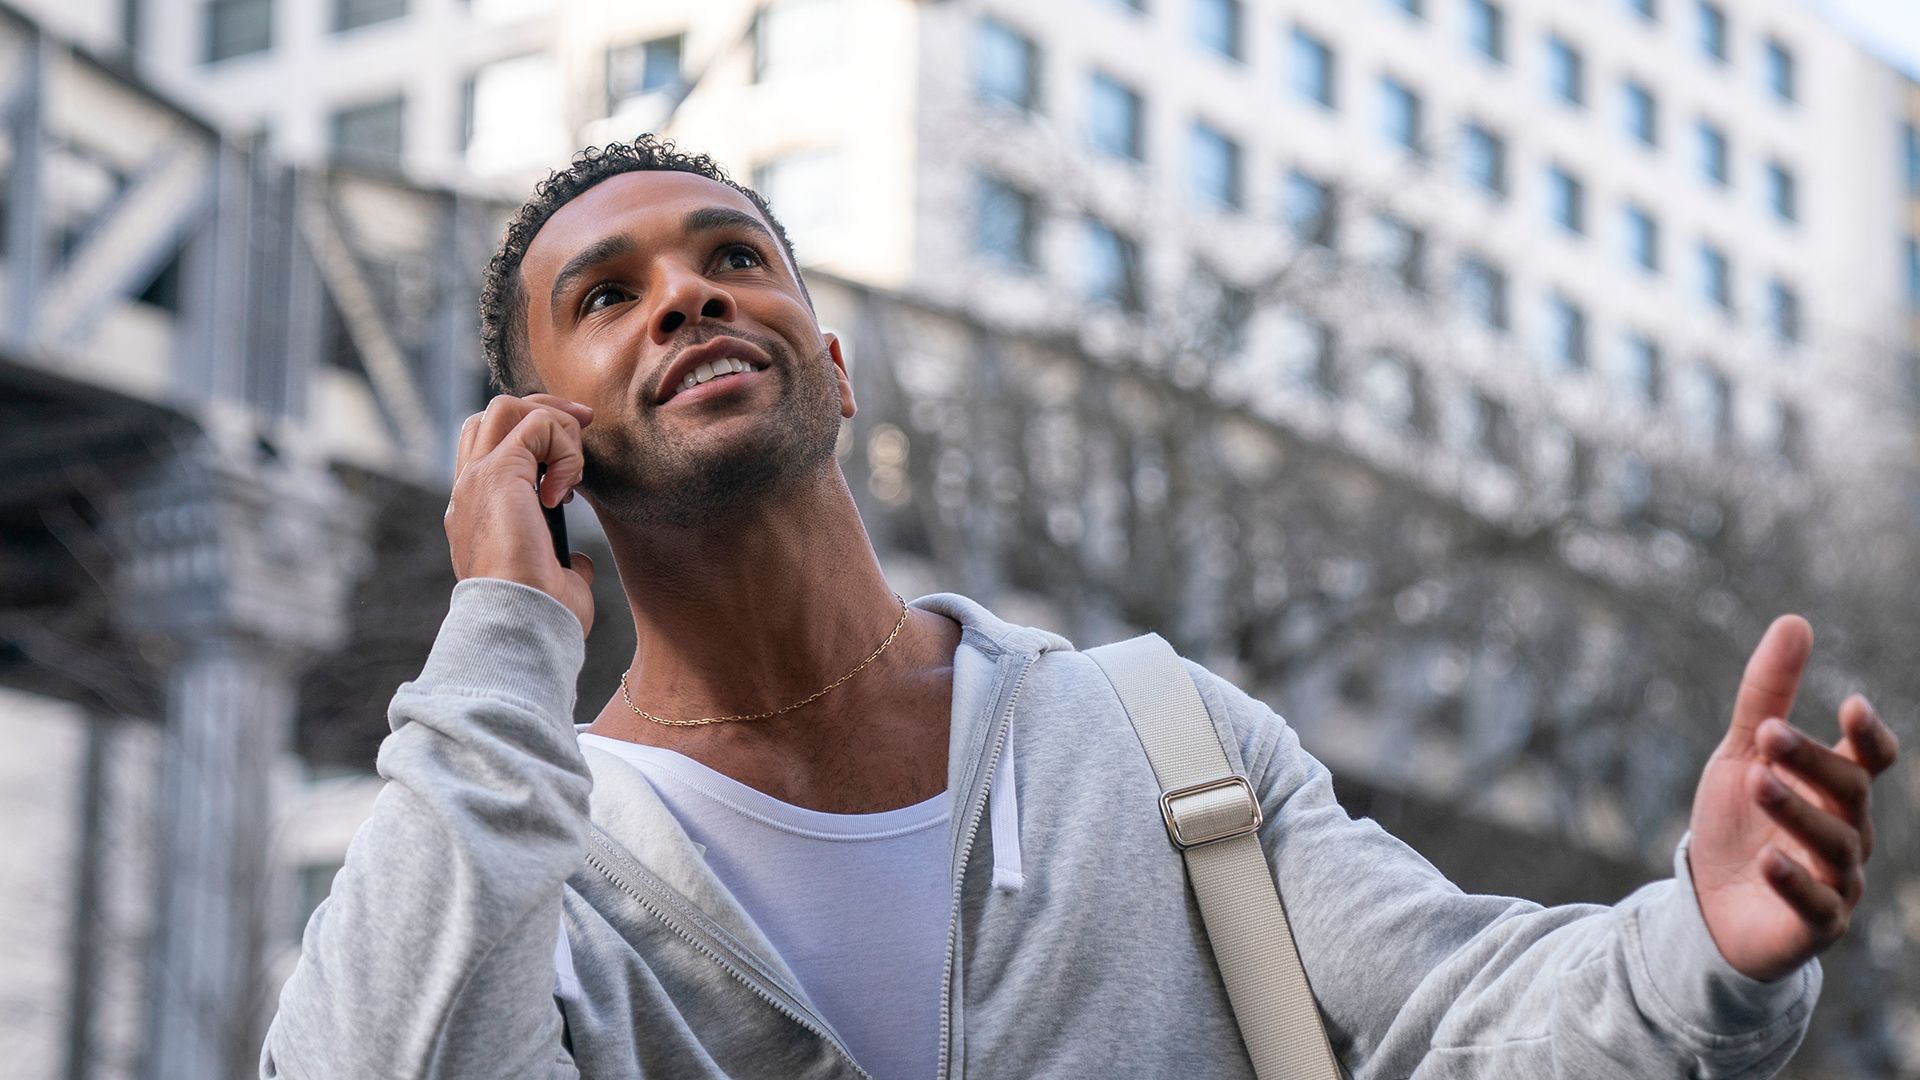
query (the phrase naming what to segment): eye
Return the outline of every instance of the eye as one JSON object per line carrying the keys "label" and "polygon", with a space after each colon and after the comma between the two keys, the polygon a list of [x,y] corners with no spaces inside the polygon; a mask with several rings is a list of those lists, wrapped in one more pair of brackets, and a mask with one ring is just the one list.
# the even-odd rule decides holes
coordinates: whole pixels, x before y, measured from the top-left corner
{"label": "eye", "polygon": [[762,260],[758,252],[746,245],[734,244],[727,247],[721,252],[721,263],[726,269],[735,270],[749,269],[762,265]]}
{"label": "eye", "polygon": [[[593,287],[582,300],[581,308],[582,314],[590,314],[628,297],[626,290],[616,285],[604,284]],[[603,300],[608,302],[603,304]]]}

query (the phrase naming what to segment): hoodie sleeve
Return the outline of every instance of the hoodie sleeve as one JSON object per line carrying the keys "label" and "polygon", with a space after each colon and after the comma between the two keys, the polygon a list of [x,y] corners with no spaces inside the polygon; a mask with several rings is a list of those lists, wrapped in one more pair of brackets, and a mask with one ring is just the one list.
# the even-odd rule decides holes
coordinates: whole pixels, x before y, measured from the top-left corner
{"label": "hoodie sleeve", "polygon": [[1232,722],[1267,819],[1261,840],[1287,909],[1299,951],[1336,1052],[1355,1080],[1501,1076],[1606,1080],[1626,1076],[1769,1078],[1788,1060],[1803,1036],[1822,981],[1817,960],[1775,982],[1756,981],[1733,969],[1713,945],[1692,887],[1684,840],[1675,858],[1675,877],[1646,885],[1615,904],[1546,907],[1519,899],[1464,894],[1421,856],[1368,819],[1355,820],[1336,802],[1328,769],[1301,748],[1295,731],[1268,708],[1199,666],[1189,665],[1211,709]]}
{"label": "hoodie sleeve", "polygon": [[283,990],[261,1054],[261,1077],[576,1077],[554,994],[554,951],[564,883],[585,855],[591,781],[571,724],[575,684],[585,653],[579,622],[564,605],[534,589],[501,580],[470,579],[454,587],[450,608],[420,677],[400,687],[389,706],[391,733],[380,746],[376,769],[386,781],[371,817],[356,834],[329,896],[307,923],[298,964]]}

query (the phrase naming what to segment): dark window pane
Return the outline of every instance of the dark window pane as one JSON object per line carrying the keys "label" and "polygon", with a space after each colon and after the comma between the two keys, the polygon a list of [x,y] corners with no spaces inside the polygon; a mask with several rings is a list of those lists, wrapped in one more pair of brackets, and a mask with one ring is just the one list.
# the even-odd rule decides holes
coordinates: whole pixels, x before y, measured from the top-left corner
{"label": "dark window pane", "polygon": [[1321,105],[1331,108],[1336,106],[1336,77],[1335,56],[1330,46],[1306,30],[1295,27],[1291,37],[1291,66],[1293,87],[1297,93]]}
{"label": "dark window pane", "polygon": [[334,0],[333,13],[333,30],[337,32],[400,18],[406,14],[408,0]]}
{"label": "dark window pane", "polygon": [[205,9],[205,59],[212,62],[263,51],[271,47],[273,8],[272,0],[209,0]]}
{"label": "dark window pane", "polygon": [[978,182],[975,237],[975,248],[979,253],[1022,267],[1037,266],[1037,207],[1033,197],[994,177],[982,176]]}
{"label": "dark window pane", "polygon": [[330,120],[330,146],[334,155],[344,160],[387,168],[398,168],[402,157],[404,129],[404,100],[398,96],[336,111]]}
{"label": "dark window pane", "polygon": [[1143,159],[1142,138],[1142,104],[1139,95],[1119,82],[1099,71],[1091,76],[1088,101],[1088,137],[1094,148],[1105,153],[1138,161]]}
{"label": "dark window pane", "polygon": [[1004,102],[1031,110],[1037,108],[1039,57],[1038,48],[1031,40],[1000,21],[985,17],[979,22],[975,37],[975,83],[977,96],[982,100]]}
{"label": "dark window pane", "polygon": [[683,36],[673,36],[612,46],[607,52],[607,111],[609,115],[619,112],[623,105],[648,94],[677,87],[682,83]]}

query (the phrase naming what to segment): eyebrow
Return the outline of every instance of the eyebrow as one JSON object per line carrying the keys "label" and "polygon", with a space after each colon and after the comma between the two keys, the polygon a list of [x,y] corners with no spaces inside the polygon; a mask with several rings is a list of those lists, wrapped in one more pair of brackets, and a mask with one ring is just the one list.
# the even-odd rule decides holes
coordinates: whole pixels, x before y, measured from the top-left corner
{"label": "eyebrow", "polygon": [[[636,245],[631,238],[622,233],[596,240],[570,259],[556,276],[551,292],[552,315],[556,323],[562,321],[562,298],[569,290],[603,264],[632,252]],[[682,219],[681,230],[683,236],[736,228],[753,232],[771,246],[777,240],[771,232],[756,216],[737,209],[725,207],[705,207],[690,212]]]}

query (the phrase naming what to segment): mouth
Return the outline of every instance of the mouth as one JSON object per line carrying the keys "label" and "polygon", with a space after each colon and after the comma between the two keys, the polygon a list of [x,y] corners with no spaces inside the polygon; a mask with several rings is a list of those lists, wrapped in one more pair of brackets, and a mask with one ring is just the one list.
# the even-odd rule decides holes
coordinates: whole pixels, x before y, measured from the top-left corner
{"label": "mouth", "polygon": [[770,365],[770,360],[761,348],[740,338],[722,335],[700,345],[684,349],[663,377],[656,405],[662,405],[686,395],[692,400],[744,385]]}

